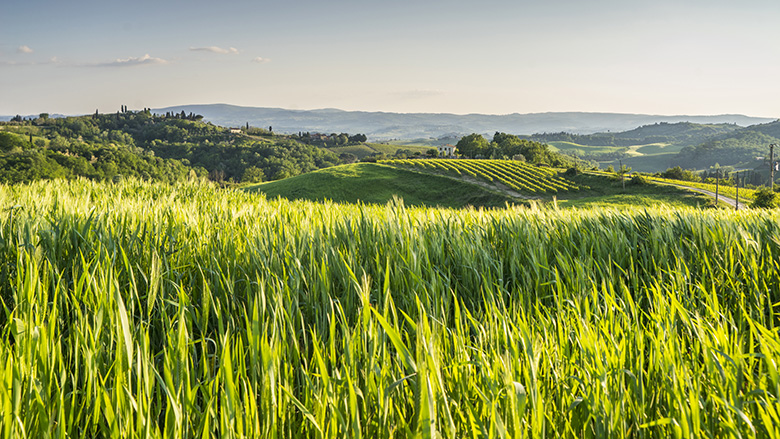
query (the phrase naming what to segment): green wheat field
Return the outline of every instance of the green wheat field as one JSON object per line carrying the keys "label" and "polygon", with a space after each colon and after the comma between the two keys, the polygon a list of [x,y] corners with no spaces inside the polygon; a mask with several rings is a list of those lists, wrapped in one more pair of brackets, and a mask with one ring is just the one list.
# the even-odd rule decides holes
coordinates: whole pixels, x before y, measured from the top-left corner
{"label": "green wheat field", "polygon": [[0,186],[0,435],[4,438],[181,438],[310,437],[651,438],[780,437],[780,335],[780,213],[771,211],[664,208],[625,210],[567,210],[524,208],[455,210],[405,207],[400,200],[377,206],[267,200],[263,196],[194,182],[172,186],[134,181],[106,184],[81,180]]}

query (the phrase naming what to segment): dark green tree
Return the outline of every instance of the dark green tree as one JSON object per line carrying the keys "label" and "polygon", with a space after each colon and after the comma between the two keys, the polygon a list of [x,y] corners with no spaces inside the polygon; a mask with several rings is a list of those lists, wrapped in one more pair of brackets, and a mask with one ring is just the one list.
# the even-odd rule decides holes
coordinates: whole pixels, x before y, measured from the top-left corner
{"label": "dark green tree", "polygon": [[242,183],[258,183],[263,181],[264,177],[263,171],[259,168],[255,166],[248,166],[244,171],[241,180]]}
{"label": "dark green tree", "polygon": [[487,140],[480,134],[473,133],[460,139],[456,144],[456,148],[459,154],[466,157],[473,158],[480,156],[484,156],[489,150],[490,146]]}
{"label": "dark green tree", "polygon": [[760,208],[769,209],[774,208],[778,206],[777,194],[768,187],[762,187],[755,192],[754,199],[750,206],[752,208]]}

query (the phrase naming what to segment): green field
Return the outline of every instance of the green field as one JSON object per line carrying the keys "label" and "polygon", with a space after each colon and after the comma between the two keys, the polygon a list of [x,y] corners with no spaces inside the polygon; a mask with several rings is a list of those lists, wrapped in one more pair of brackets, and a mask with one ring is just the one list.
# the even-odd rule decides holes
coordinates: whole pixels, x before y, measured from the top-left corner
{"label": "green field", "polygon": [[482,187],[442,176],[409,171],[381,164],[365,163],[358,163],[329,168],[286,179],[246,187],[245,190],[262,192],[270,198],[280,197],[315,201],[330,200],[349,203],[376,203],[383,204],[397,197],[402,197],[407,205],[422,205],[460,208],[469,206],[492,207],[502,207],[508,202],[517,202],[514,198]]}
{"label": "green field", "polygon": [[652,206],[683,207],[707,207],[714,203],[713,199],[705,195],[670,186],[650,183],[641,185],[632,184],[630,176],[626,178],[625,190],[621,181],[613,174],[601,173],[597,176],[590,173],[584,173],[571,178],[574,182],[586,189],[575,192],[564,193],[557,196],[556,204],[560,207],[575,208],[615,208],[631,210]]}
{"label": "green field", "polygon": [[366,143],[364,144],[328,148],[328,150],[338,154],[345,153],[350,153],[356,155],[360,159],[375,154],[395,155],[398,150],[409,150],[413,152],[419,152],[422,156],[432,147],[426,146],[413,145],[401,146],[392,144],[376,143]]}
{"label": "green field", "polygon": [[385,143],[369,143],[365,144],[377,152],[386,154],[387,155],[391,155],[395,154],[399,150],[409,150],[413,152],[418,152],[423,155],[430,149],[435,149],[435,146],[415,145],[417,144],[407,145],[400,145]]}
{"label": "green field", "polygon": [[540,167],[517,161],[505,160],[489,160],[467,159],[458,160],[444,159],[408,159],[404,160],[394,159],[381,162],[390,166],[406,169],[422,170],[424,172],[441,174],[459,178],[472,179],[490,183],[496,183],[519,193],[528,195],[555,194],[560,192],[577,191],[581,188],[571,181],[558,175],[558,171],[545,167]]}
{"label": "green field", "polygon": [[643,155],[668,154],[671,153],[677,153],[681,150],[683,146],[678,144],[658,143],[653,143],[655,144],[641,145],[636,148],[637,152]]}
{"label": "green field", "polygon": [[572,142],[562,141],[552,141],[547,144],[551,146],[551,150],[570,154],[574,154],[582,156],[585,155],[593,155],[615,153],[625,150],[625,147],[609,146],[598,146],[580,145]]}
{"label": "green field", "polygon": [[635,191],[630,191],[630,193],[616,193],[609,195],[586,196],[575,198],[567,198],[555,201],[555,205],[564,208],[593,208],[598,209],[609,208],[633,210],[644,207],[657,207],[662,206],[674,208],[687,207],[701,207],[709,205],[709,202],[705,196],[698,196],[693,194],[671,193],[635,193]]}
{"label": "green field", "polygon": [[753,201],[756,192],[754,189],[740,188],[738,189],[732,186],[720,185],[716,188],[716,184],[711,184],[699,182],[684,181],[660,178],[656,177],[648,177],[650,180],[660,182],[674,184],[694,188],[704,189],[714,193],[717,192],[722,195],[734,199],[738,198],[741,200]]}
{"label": "green field", "polygon": [[622,163],[632,167],[635,171],[646,172],[660,172],[674,166],[674,161],[683,146],[679,144],[659,143],[640,144],[627,147],[607,146],[596,146],[582,145],[571,142],[561,141],[547,142],[554,150],[583,157],[594,157],[602,168],[611,165],[618,169],[621,160],[602,160],[597,157],[603,154],[615,154],[623,152],[627,155],[622,159]]}
{"label": "green field", "polygon": [[[631,167],[636,172],[662,172],[671,167],[675,166],[675,161],[676,153],[671,152],[669,153],[663,153],[648,155],[629,157],[623,159],[622,164]],[[617,170],[621,163],[620,160],[598,162],[601,168],[605,168],[611,165]]]}
{"label": "green field", "polygon": [[371,148],[364,144],[360,144],[356,145],[351,145],[347,146],[335,147],[328,148],[328,150],[338,154],[348,153],[353,154],[360,159],[377,153],[377,151]]}
{"label": "green field", "polygon": [[[417,159],[413,160],[393,160],[378,164],[360,163],[329,168],[282,180],[243,187],[244,190],[261,192],[270,198],[282,197],[293,200],[323,201],[328,200],[340,203],[366,203],[383,204],[395,198],[402,198],[407,205],[461,208],[470,206],[479,207],[503,207],[507,203],[526,204],[525,200],[515,198],[506,191],[507,185],[492,186],[488,184],[488,177],[477,177],[475,170],[482,166],[489,170],[488,164],[498,166],[492,161],[468,160],[438,160]],[[639,206],[707,206],[710,202],[707,196],[668,186],[651,184],[639,186],[627,184],[625,191],[620,182],[603,175],[589,175],[581,174],[565,180],[569,190],[522,192],[531,195],[542,203],[549,203],[556,195],[558,207],[612,207],[629,209]],[[562,179],[555,170],[517,164],[519,171],[535,172],[534,177],[525,176],[538,184],[544,183],[550,185]],[[460,174],[456,173],[457,166],[465,166]],[[474,172],[473,177],[466,172]]]}
{"label": "green field", "polygon": [[0,298],[0,434],[3,439],[50,437],[247,437],[369,437],[373,438],[496,437],[659,438],[780,437],[780,338],[780,214],[776,211],[730,211],[678,208],[563,210],[531,208],[449,210],[407,207],[397,201],[384,205],[348,205],[270,200],[261,195],[195,183],[171,186],[127,180],[113,185],[78,180],[0,187]]}

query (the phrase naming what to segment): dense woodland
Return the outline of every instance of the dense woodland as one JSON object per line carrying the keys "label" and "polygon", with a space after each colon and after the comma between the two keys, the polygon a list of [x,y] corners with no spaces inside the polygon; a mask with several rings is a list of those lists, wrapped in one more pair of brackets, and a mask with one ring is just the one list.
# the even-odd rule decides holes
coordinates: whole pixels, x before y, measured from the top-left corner
{"label": "dense woodland", "polygon": [[148,110],[133,112],[124,110],[113,114],[95,114],[90,116],[50,118],[45,113],[32,120],[17,119],[0,125],[0,182],[26,182],[43,179],[83,177],[100,180],[110,180],[125,177],[133,177],[170,182],[195,177],[208,177],[215,181],[253,182],[283,178],[338,164],[340,160],[337,155],[325,149],[297,141],[293,137],[276,135],[266,130],[249,129],[238,135],[225,128],[202,122],[199,115],[181,113],[177,114],[155,115]]}

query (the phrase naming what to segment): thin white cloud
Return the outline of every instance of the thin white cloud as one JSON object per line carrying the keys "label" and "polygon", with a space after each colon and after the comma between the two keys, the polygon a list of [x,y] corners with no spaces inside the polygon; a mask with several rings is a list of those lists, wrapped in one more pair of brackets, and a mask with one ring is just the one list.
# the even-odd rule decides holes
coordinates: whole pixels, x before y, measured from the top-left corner
{"label": "thin white cloud", "polygon": [[132,57],[124,59],[117,59],[113,61],[102,63],[96,64],[96,66],[105,67],[127,67],[145,65],[152,65],[167,64],[168,61],[160,58],[152,57],[148,54],[146,54],[142,57]]}
{"label": "thin white cloud", "polygon": [[29,66],[52,65],[61,65],[62,63],[57,57],[53,57],[48,60],[44,61],[10,61],[0,60],[0,66],[11,66],[15,67],[22,66]]}
{"label": "thin white cloud", "polygon": [[261,57],[257,57],[252,60],[252,61],[256,63],[266,63],[271,61],[270,59]]}
{"label": "thin white cloud", "polygon": [[190,51],[200,51],[216,53],[221,54],[237,54],[241,51],[233,47],[230,47],[226,49],[216,46],[209,46],[205,47],[190,47]]}
{"label": "thin white cloud", "polygon": [[33,53],[33,49],[26,45],[22,45],[17,48],[17,53],[21,53],[26,54]]}

